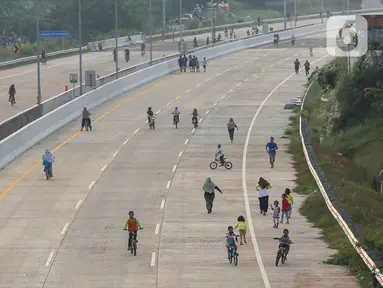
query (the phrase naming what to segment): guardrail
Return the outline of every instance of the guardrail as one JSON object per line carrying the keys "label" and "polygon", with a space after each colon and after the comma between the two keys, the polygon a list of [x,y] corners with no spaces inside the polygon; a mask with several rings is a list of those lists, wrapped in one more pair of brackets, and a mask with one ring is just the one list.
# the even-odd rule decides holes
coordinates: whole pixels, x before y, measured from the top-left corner
{"label": "guardrail", "polygon": [[[23,64],[27,64],[35,62],[36,64],[37,60],[36,56],[29,56],[31,57],[26,57],[14,60],[4,62],[0,62],[0,69],[9,68],[16,65]],[[54,58],[63,56],[67,56],[73,54],[75,54],[79,52],[79,48],[74,48],[72,49],[65,50],[61,51],[58,51],[47,53],[48,58]],[[87,47],[82,47],[82,50],[87,50]]]}
{"label": "guardrail", "polygon": [[[81,107],[86,107],[90,110],[103,103],[143,84],[176,71],[179,69],[177,61],[170,59],[157,64],[132,73],[127,76],[121,78],[113,81],[86,93],[48,113],[23,127],[11,135],[0,141],[0,169],[2,168],[46,137],[60,128],[81,116]],[[194,55],[200,58],[205,57],[208,59],[212,59],[248,48],[269,44],[273,42],[273,34],[266,34],[264,35],[256,36],[243,39],[239,39],[226,44],[208,48],[194,53]],[[297,38],[308,35],[322,32],[326,29],[324,24],[320,24],[294,29],[294,33]],[[287,40],[291,38],[291,31],[284,31],[280,33],[280,40]]]}
{"label": "guardrail", "polygon": [[[302,146],[306,161],[311,173],[315,180],[326,204],[330,212],[341,227],[352,245],[356,251],[360,256],[374,276],[374,279],[383,287],[383,275],[377,267],[376,263],[381,261],[375,252],[366,252],[359,244],[357,237],[360,239],[361,235],[357,230],[353,222],[347,214],[348,213],[341,208],[339,213],[334,206],[336,199],[334,191],[323,172],[317,163],[316,157],[308,135],[308,122],[306,117],[300,115],[299,125],[299,129]],[[316,94],[315,81],[309,86],[305,94],[301,108],[302,112],[310,97]]]}
{"label": "guardrail", "polygon": [[[25,64],[36,62],[36,56],[33,56],[0,63],[0,69],[9,68],[16,65]],[[78,53],[79,48],[53,52],[49,53],[48,58],[61,57],[68,56],[72,54]],[[248,27],[252,25],[255,21],[250,21],[241,23],[231,24],[216,26],[216,30],[228,28],[239,28]],[[205,28],[193,29],[183,31],[183,36],[187,36],[201,34],[212,31],[210,26]],[[364,9],[362,10],[351,10],[350,13],[353,14],[379,12],[383,11],[383,9]],[[320,14],[313,14],[307,15],[298,16],[298,20],[307,20],[311,19],[320,18]],[[272,19],[266,19],[261,22],[271,24],[276,23],[280,23],[284,22],[284,18],[274,18]],[[158,40],[162,39],[162,34],[158,34],[156,35],[152,35],[152,40]],[[92,43],[96,43],[101,42],[110,43],[111,41],[115,41],[115,39],[106,39],[108,40],[97,41]],[[167,38],[173,37],[173,34],[174,33],[166,33],[163,35]],[[332,15],[340,15],[344,14],[344,11],[340,12],[333,12]],[[180,31],[175,31],[174,35],[179,37]],[[89,50],[87,46],[82,48],[84,51]],[[146,40],[150,39],[146,35]],[[119,37],[124,39],[128,37],[126,37]],[[93,47],[93,44],[90,46]],[[91,49],[98,50],[93,48]]]}

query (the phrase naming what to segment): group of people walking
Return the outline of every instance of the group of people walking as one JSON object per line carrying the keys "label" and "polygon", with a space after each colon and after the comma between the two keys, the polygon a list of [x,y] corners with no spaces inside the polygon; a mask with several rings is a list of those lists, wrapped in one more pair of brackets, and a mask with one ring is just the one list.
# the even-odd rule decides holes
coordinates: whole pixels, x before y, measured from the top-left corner
{"label": "group of people walking", "polygon": [[[189,57],[186,57],[186,55],[182,56],[181,55],[179,59],[178,60],[178,64],[180,68],[180,72],[186,72],[186,69],[189,65],[189,71],[192,72],[199,72],[200,70],[200,63],[198,57],[189,55]],[[202,63],[201,63],[204,70],[205,73],[206,71],[207,65],[207,61],[205,57],[204,56]]]}

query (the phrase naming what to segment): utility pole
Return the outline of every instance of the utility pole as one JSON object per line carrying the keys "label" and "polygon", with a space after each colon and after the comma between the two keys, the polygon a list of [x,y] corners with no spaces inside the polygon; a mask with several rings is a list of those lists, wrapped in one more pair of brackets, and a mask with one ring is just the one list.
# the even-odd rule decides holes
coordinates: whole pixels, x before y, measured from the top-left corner
{"label": "utility pole", "polygon": [[211,22],[212,32],[211,41],[212,45],[213,45],[215,41],[214,28],[214,24],[215,8],[213,6],[213,0],[211,0]]}
{"label": "utility pole", "polygon": [[116,61],[116,79],[118,79],[118,39],[119,35],[118,30],[118,8],[117,1],[119,0],[115,0],[115,41],[116,57],[115,55]]}
{"label": "utility pole", "polygon": [[163,32],[165,33],[167,31],[166,22],[166,0],[162,0],[163,10]]}
{"label": "utility pole", "polygon": [[179,21],[180,25],[180,42],[179,49],[180,47],[180,52],[182,55],[182,51],[181,47],[183,46],[182,38],[183,40],[182,33],[183,28],[182,25],[182,0],[180,0],[180,17]]}
{"label": "utility pole", "polygon": [[36,10],[36,29],[37,55],[37,96],[38,112],[38,116],[40,117],[42,116],[41,97],[41,88],[40,69],[40,53],[39,49],[40,35],[39,25],[40,11],[40,0],[36,0],[35,2]]}
{"label": "utility pole", "polygon": [[79,9],[79,16],[78,14],[79,20],[79,45],[80,43],[79,52],[79,77],[80,91],[79,95],[80,97],[83,93],[83,89],[82,72],[82,9],[81,0],[78,1]]}
{"label": "utility pole", "polygon": [[[150,52],[150,65],[152,65],[152,0],[149,0],[149,36]],[[166,0],[162,0],[164,1]]]}
{"label": "utility pole", "polygon": [[284,30],[288,29],[287,28],[287,0],[284,0]]}
{"label": "utility pole", "polygon": [[323,23],[323,12],[324,14],[323,7],[323,0],[321,0],[321,23]]}
{"label": "utility pole", "polygon": [[294,28],[296,28],[297,20],[297,8],[296,10],[297,6],[297,0],[294,0],[294,11],[295,23]]}

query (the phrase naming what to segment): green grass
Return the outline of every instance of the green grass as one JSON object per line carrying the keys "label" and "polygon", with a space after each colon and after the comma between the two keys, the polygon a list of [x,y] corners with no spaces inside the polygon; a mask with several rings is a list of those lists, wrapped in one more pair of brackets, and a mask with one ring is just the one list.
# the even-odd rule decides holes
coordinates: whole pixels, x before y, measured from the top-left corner
{"label": "green grass", "polygon": [[[370,181],[365,181],[372,168],[365,166],[374,158],[379,162],[383,155],[378,149],[378,143],[371,143],[371,147],[364,144],[376,138],[376,133],[371,132],[362,133],[369,129],[379,128],[383,125],[377,126],[372,125],[375,121],[362,124],[366,127],[356,127],[339,135],[323,135],[322,126],[327,125],[329,108],[321,103],[319,95],[312,100],[308,109],[304,112],[309,121],[309,136],[311,140],[320,166],[334,188],[338,201],[338,207],[344,208],[356,223],[364,238],[361,243],[364,248],[377,250],[382,258],[383,252],[383,208],[383,198],[370,189]],[[325,262],[329,264],[346,266],[358,279],[361,287],[372,287],[372,277],[363,261],[353,248],[341,228],[328,210],[321,194],[308,168],[303,152],[298,127],[300,111],[295,111],[290,118],[291,122],[286,130],[290,140],[289,151],[293,157],[296,174],[296,186],[293,190],[297,193],[308,195],[300,210],[303,215],[318,228],[322,230],[323,238],[331,248],[336,249],[338,252]],[[338,147],[353,147],[353,160],[338,154]],[[320,141],[321,135],[323,139],[322,145]],[[378,163],[371,166],[379,166]]]}

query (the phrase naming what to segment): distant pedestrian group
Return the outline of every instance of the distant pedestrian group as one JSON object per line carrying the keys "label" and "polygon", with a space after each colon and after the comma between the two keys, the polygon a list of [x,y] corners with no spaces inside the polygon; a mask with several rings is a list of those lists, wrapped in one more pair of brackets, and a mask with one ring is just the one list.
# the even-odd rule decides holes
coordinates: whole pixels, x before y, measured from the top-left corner
{"label": "distant pedestrian group", "polygon": [[[178,64],[180,69],[180,72],[186,72],[187,67],[189,67],[189,71],[192,72],[200,72],[200,63],[198,57],[190,55],[189,54],[189,58],[185,55],[180,57],[178,60]],[[206,58],[203,58],[202,65],[204,72],[206,72],[207,66],[207,62]]]}

